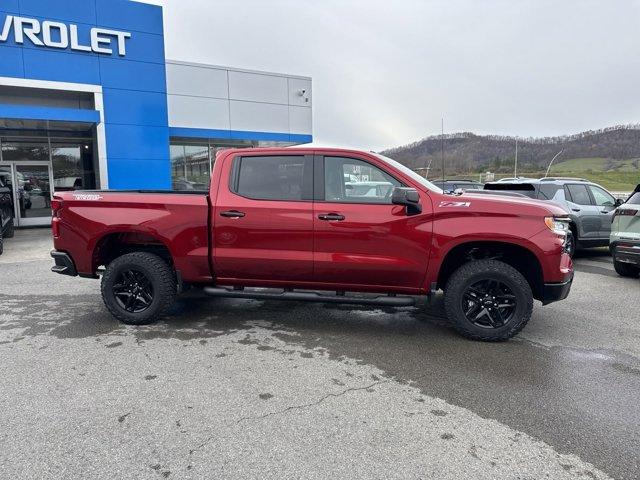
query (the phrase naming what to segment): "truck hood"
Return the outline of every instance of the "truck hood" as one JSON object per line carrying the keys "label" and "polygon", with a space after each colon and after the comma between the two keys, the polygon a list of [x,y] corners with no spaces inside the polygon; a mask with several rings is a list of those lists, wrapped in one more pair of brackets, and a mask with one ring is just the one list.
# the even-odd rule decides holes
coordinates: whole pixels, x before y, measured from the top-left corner
{"label": "truck hood", "polygon": [[521,197],[514,197],[494,195],[470,194],[464,194],[460,195],[444,195],[440,207],[444,201],[468,203],[472,212],[490,212],[501,211],[505,213],[514,213],[545,216],[567,216],[568,212],[558,204],[548,201],[544,201]]}

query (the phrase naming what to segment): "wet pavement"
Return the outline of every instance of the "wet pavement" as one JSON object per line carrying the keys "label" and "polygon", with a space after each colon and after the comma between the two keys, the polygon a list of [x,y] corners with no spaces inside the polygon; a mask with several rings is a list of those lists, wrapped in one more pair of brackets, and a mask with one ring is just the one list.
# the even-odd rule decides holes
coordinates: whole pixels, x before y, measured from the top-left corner
{"label": "wet pavement", "polygon": [[0,454],[0,470],[14,478],[328,478],[622,478],[640,478],[640,313],[640,280],[619,279],[605,250],[579,253],[574,291],[566,301],[544,307],[537,303],[531,323],[516,340],[500,344],[473,343],[456,336],[443,317],[441,296],[417,308],[381,309],[243,300],[209,299],[193,293],[182,297],[168,316],[156,325],[137,328],[120,325],[102,307],[98,282],[51,275],[47,231],[19,231],[0,258]]}

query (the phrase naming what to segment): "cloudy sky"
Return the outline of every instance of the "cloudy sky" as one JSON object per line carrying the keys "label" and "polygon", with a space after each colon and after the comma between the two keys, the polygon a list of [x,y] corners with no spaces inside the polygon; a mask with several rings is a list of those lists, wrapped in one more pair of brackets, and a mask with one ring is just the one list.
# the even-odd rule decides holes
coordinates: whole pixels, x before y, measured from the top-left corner
{"label": "cloudy sky", "polygon": [[312,76],[314,93],[314,135],[317,143],[379,149],[408,143],[439,132],[442,116],[447,132],[464,131],[525,136],[559,135],[618,124],[640,123],[640,1],[630,0],[485,0],[412,1],[402,0],[150,0],[165,7],[167,57],[181,60]]}

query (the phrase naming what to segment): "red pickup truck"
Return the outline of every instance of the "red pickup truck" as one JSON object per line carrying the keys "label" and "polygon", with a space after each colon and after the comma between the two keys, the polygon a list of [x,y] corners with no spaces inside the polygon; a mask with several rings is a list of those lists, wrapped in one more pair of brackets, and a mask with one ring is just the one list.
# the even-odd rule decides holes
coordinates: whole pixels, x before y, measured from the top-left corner
{"label": "red pickup truck", "polygon": [[561,208],[531,199],[446,193],[398,162],[374,153],[339,149],[294,148],[230,149],[219,153],[214,164],[209,191],[79,191],[57,193],[52,200],[55,273],[101,279],[101,292],[108,311],[125,323],[138,325],[155,321],[186,287],[196,287],[213,296],[396,306],[412,305],[416,297],[444,289],[446,311],[452,325],[464,336],[485,341],[505,340],[517,334],[530,319],[534,298],[545,304],[567,298],[573,277],[572,261],[564,249],[569,222]]}

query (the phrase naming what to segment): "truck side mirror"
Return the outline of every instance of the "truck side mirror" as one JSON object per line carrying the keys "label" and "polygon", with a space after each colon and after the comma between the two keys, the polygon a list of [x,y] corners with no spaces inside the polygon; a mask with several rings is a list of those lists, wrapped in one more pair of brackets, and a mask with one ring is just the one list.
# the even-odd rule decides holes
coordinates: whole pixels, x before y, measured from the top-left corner
{"label": "truck side mirror", "polygon": [[625,203],[622,199],[618,198],[616,198],[614,205],[614,207],[618,207],[624,204]]}
{"label": "truck side mirror", "polygon": [[418,191],[413,188],[395,187],[392,193],[392,197],[391,198],[392,204],[397,205],[405,206],[407,215],[414,215],[422,212],[422,207],[420,203],[420,197]]}

